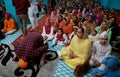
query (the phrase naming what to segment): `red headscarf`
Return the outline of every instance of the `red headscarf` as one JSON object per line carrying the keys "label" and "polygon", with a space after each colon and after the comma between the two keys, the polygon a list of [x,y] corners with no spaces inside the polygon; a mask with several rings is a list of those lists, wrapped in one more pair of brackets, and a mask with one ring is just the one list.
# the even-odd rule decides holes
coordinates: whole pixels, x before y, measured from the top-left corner
{"label": "red headscarf", "polygon": [[60,41],[64,41],[63,34],[57,34],[57,40]]}
{"label": "red headscarf", "polygon": [[[47,26],[49,25],[45,25],[45,30],[47,34],[50,34],[51,30],[51,25]],[[50,23],[50,19],[48,18],[46,18],[45,23],[48,22]]]}
{"label": "red headscarf", "polygon": [[10,17],[11,19],[11,14],[7,12],[5,14],[9,20]]}

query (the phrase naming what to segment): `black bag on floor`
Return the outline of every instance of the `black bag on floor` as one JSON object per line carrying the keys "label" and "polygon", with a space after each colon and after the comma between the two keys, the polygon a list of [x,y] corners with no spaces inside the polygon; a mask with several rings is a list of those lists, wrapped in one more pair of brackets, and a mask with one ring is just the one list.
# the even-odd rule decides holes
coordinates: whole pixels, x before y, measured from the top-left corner
{"label": "black bag on floor", "polygon": [[0,40],[5,38],[5,36],[3,32],[1,30],[0,32]]}

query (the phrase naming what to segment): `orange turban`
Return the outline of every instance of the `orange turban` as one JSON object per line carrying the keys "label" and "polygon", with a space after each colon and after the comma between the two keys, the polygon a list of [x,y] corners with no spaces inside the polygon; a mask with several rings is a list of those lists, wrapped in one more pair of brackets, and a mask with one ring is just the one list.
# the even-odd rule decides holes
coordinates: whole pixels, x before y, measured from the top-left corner
{"label": "orange turban", "polygon": [[27,68],[28,64],[29,63],[23,60],[24,59],[19,59],[18,64],[19,67],[23,69]]}

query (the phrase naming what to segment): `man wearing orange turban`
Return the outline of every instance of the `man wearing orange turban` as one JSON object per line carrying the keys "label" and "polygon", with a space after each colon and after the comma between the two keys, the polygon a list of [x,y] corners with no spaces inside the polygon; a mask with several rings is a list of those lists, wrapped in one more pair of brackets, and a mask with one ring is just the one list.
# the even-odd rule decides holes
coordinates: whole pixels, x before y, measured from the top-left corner
{"label": "man wearing orange turban", "polygon": [[14,33],[16,30],[17,32],[17,28],[15,20],[12,18],[10,13],[6,12],[5,15],[4,24],[4,28],[2,29],[2,33],[3,31],[6,35]]}
{"label": "man wearing orange turban", "polygon": [[16,42],[16,43],[13,44],[15,49],[16,56],[14,56],[13,60],[17,55],[19,57],[18,66],[23,69],[26,68],[27,68],[28,65],[30,61],[35,61],[40,60],[40,66],[43,66],[44,64],[45,55],[48,50],[48,46],[46,43],[44,46],[43,36],[42,38],[41,34],[37,33],[31,33],[29,34],[23,39],[21,43]]}

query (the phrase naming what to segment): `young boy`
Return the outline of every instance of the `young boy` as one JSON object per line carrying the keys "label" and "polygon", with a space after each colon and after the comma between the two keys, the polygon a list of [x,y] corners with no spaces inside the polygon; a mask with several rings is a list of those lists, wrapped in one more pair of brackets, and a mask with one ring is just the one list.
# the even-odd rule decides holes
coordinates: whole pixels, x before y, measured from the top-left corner
{"label": "young boy", "polygon": [[88,36],[89,40],[93,43],[96,41],[100,40],[99,39],[98,35],[96,30],[94,30],[96,29],[92,30],[90,34]]}
{"label": "young boy", "polygon": [[68,39],[66,35],[67,34],[64,34],[62,29],[60,28],[58,28],[58,30],[56,34],[55,33],[55,38],[53,40],[53,46],[56,44],[62,45],[66,45],[67,41],[68,43]]}

